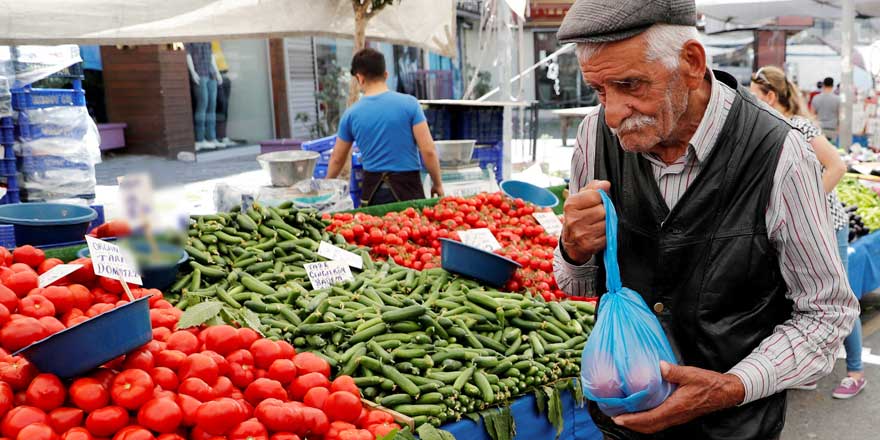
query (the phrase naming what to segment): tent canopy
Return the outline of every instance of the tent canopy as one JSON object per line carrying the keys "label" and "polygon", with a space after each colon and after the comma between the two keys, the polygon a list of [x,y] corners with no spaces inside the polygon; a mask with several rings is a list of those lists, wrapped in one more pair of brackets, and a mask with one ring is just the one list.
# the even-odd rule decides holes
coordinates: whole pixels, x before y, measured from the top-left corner
{"label": "tent canopy", "polygon": [[[840,0],[696,0],[697,10],[709,17],[722,21],[748,25],[762,23],[780,16],[807,16],[821,18],[840,18],[842,9]],[[866,16],[880,16],[880,0],[855,0],[856,13]]]}
{"label": "tent canopy", "polygon": [[[151,44],[219,39],[322,35],[350,38],[354,33],[354,17],[351,0],[28,0],[4,2],[4,19],[0,21],[0,45],[51,44]],[[450,57],[456,57],[455,27],[456,11],[452,0],[403,0],[380,11],[369,23],[366,32],[368,38],[422,48]]]}

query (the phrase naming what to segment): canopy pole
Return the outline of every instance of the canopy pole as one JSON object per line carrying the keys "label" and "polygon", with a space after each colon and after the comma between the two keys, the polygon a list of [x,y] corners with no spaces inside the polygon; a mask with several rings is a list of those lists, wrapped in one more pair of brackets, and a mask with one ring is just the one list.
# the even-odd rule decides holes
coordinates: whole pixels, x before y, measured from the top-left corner
{"label": "canopy pole", "polygon": [[840,89],[841,105],[839,123],[839,146],[848,151],[852,143],[853,131],[853,109],[855,102],[855,97],[853,87],[853,43],[855,20],[855,13],[854,0],[842,0],[842,30],[841,71]]}

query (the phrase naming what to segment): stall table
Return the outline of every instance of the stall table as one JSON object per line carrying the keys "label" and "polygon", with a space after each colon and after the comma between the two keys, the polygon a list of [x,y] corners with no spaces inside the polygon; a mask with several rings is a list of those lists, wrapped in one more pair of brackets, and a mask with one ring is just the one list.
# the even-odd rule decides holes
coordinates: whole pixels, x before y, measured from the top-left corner
{"label": "stall table", "polygon": [[880,231],[876,231],[851,243],[849,247],[848,268],[848,277],[852,288],[857,298],[861,299],[864,294],[880,288]]}

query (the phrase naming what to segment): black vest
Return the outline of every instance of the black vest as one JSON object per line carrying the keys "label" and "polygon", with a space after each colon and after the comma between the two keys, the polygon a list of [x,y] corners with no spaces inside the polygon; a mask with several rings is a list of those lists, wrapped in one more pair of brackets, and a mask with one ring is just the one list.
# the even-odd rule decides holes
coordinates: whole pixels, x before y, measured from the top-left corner
{"label": "black vest", "polygon": [[[662,197],[648,161],[640,155],[623,151],[617,139],[605,124],[603,111],[598,129],[595,166],[595,178],[611,181],[610,195],[619,215],[619,262],[623,284],[641,294],[648,306],[655,310],[682,364],[725,373],[753,351],[779,325],[790,317],[793,305],[785,298],[786,287],[775,250],[769,240],[765,217],[775,172],[784,141],[791,127],[787,122],[764,108],[728,74],[715,71],[716,78],[735,89],[737,95],[723,128],[700,173],[671,212]],[[595,421],[609,438],[704,439],[735,440],[776,438],[783,429],[786,399],[784,392],[752,403],[711,414],[654,436],[643,436],[618,428],[592,404],[590,409]],[[601,259],[596,280],[604,280],[604,268]]]}

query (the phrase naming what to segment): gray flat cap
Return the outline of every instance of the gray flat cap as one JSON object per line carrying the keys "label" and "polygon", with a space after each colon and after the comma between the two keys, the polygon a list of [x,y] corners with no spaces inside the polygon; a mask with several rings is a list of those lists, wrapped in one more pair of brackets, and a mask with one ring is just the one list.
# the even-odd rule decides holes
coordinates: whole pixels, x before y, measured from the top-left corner
{"label": "gray flat cap", "polygon": [[557,34],[557,38],[560,43],[605,43],[623,40],[639,34],[655,24],[666,24],[696,26],[696,10],[694,0],[577,0],[567,13]]}

